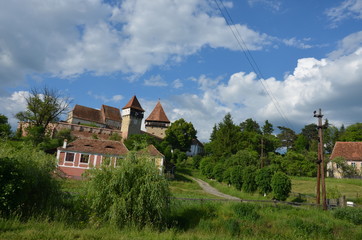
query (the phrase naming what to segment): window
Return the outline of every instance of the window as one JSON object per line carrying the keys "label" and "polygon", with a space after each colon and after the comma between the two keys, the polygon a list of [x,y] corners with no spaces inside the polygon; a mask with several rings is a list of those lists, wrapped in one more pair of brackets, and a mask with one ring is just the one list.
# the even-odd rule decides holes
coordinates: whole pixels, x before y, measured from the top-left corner
{"label": "window", "polygon": [[355,168],[356,167],[356,163],[354,161],[353,163],[352,161],[351,166]]}
{"label": "window", "polygon": [[69,162],[73,162],[74,160],[74,155],[76,154],[72,153],[66,153],[66,157],[65,161]]}
{"label": "window", "polygon": [[89,159],[89,155],[87,154],[81,154],[80,163],[87,163],[88,165]]}

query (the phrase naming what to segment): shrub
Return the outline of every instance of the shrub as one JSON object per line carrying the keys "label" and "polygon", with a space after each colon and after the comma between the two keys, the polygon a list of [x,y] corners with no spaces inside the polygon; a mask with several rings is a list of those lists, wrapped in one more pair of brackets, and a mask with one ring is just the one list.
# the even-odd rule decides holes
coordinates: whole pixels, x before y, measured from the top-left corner
{"label": "shrub", "polygon": [[195,155],[197,156],[193,156],[193,163],[192,161],[193,166],[195,169],[199,169],[200,164],[202,157],[199,155]]}
{"label": "shrub", "polygon": [[61,199],[61,193],[59,183],[51,176],[55,169],[55,158],[40,151],[34,150],[34,148],[24,144],[19,145],[15,147],[9,145],[8,143],[0,143],[0,216],[7,217],[15,212],[25,218],[37,213],[50,213],[49,210],[58,206]]}
{"label": "shrub", "polygon": [[244,192],[251,193],[256,191],[257,187],[257,185],[255,179],[256,171],[256,167],[254,166],[249,166],[243,169],[243,181],[242,188]]}
{"label": "shrub", "polygon": [[213,173],[214,161],[209,157],[205,157],[201,160],[200,165],[200,169],[202,174],[208,178],[212,178],[213,177]]}
{"label": "shrub", "polygon": [[236,216],[241,219],[254,221],[259,219],[260,217],[260,215],[256,212],[257,206],[253,204],[243,203],[239,204],[237,204],[233,206],[233,210]]}
{"label": "shrub", "polygon": [[231,181],[232,185],[234,185],[236,189],[241,190],[243,183],[243,168],[240,166],[235,166],[237,167],[233,167],[231,173]]}
{"label": "shrub", "polygon": [[283,201],[287,199],[291,190],[291,181],[289,177],[284,173],[280,172],[278,172],[274,174],[272,178],[271,183],[273,194],[275,199]]}
{"label": "shrub", "polygon": [[266,167],[263,168],[258,170],[257,170],[255,178],[256,183],[258,187],[260,195],[261,194],[267,194],[271,192],[272,190],[271,185],[271,181],[273,174],[272,170],[270,168]]}
{"label": "shrub", "polygon": [[215,179],[219,182],[222,182],[223,180],[223,175],[225,168],[224,170],[224,165],[222,163],[218,163],[214,166],[213,171],[213,175]]}
{"label": "shrub", "polygon": [[347,220],[357,225],[361,225],[362,223],[362,209],[360,208],[356,208],[347,207],[343,208],[339,208],[334,211],[334,216],[335,218]]}
{"label": "shrub", "polygon": [[134,153],[130,153],[126,160],[121,161],[119,167],[116,168],[104,166],[98,169],[93,169],[88,172],[89,179],[89,183],[87,187],[87,200],[92,211],[91,221],[98,224],[102,222],[109,222],[119,227],[129,224],[141,227],[148,225],[159,227],[165,225],[170,208],[170,193],[167,181],[163,176],[159,175],[159,171],[153,163],[146,159],[136,158]]}
{"label": "shrub", "polygon": [[228,168],[223,172],[223,181],[227,183],[228,184],[232,184],[231,180],[231,176],[233,169],[232,167]]}

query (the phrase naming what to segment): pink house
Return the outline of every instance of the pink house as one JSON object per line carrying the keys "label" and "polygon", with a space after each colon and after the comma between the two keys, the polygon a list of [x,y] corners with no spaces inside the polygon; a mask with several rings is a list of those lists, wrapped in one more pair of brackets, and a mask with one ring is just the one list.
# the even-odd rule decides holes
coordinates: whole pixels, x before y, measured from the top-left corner
{"label": "pink house", "polygon": [[118,141],[103,140],[87,139],[78,139],[68,144],[65,140],[63,146],[58,148],[57,151],[58,169],[66,176],[70,178],[80,179],[82,175],[86,170],[90,168],[99,166],[104,163],[116,166],[118,161],[126,157],[128,150],[122,142]]}

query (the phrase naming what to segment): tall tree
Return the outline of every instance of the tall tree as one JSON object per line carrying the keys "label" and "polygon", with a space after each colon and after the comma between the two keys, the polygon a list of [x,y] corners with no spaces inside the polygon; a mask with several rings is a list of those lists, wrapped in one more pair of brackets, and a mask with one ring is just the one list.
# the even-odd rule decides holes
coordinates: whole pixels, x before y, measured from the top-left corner
{"label": "tall tree", "polygon": [[64,113],[68,108],[70,102],[69,98],[63,96],[59,91],[45,87],[41,88],[35,88],[31,89],[30,93],[25,99],[27,103],[27,110],[17,113],[15,117],[24,122],[29,122],[33,126],[37,127],[41,127],[45,130],[51,122],[59,120],[60,115]]}
{"label": "tall tree", "polygon": [[6,137],[5,138],[10,136],[11,132],[11,127],[9,123],[8,124],[8,119],[5,115],[1,114],[0,115],[0,137],[2,138]]}
{"label": "tall tree", "polygon": [[185,152],[189,150],[192,143],[192,140],[196,138],[196,134],[197,132],[191,122],[187,122],[182,118],[178,120],[177,120],[166,130],[166,134],[165,141],[167,141],[172,147],[172,149],[178,149],[181,151]]}
{"label": "tall tree", "polygon": [[240,127],[234,124],[231,114],[227,113],[224,117],[222,122],[219,123],[214,131],[213,139],[210,143],[210,149],[212,153],[213,153],[215,157],[228,157],[237,152],[240,148],[240,140],[241,134]]}
{"label": "tall tree", "polygon": [[291,129],[286,127],[280,126],[278,126],[278,127],[281,132],[276,136],[280,139],[281,143],[282,146],[287,148],[288,149],[292,148],[293,144],[294,146],[294,141],[296,140],[296,136],[295,132]]}
{"label": "tall tree", "polygon": [[343,131],[340,137],[340,140],[343,141],[362,141],[362,123],[356,123],[347,127],[344,132]]}

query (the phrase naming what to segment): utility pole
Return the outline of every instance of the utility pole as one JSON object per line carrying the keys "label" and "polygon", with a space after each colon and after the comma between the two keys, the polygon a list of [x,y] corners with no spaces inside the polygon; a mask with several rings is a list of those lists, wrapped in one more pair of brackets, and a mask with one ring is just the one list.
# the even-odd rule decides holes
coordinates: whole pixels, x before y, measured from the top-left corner
{"label": "utility pole", "polygon": [[317,186],[317,204],[320,204],[320,186],[321,184],[322,192],[322,202],[323,210],[327,210],[326,197],[325,173],[324,168],[324,154],[323,137],[323,133],[322,128],[323,130],[322,120],[323,116],[321,112],[320,108],[317,114],[317,111],[314,111],[314,117],[318,118],[318,161]]}

